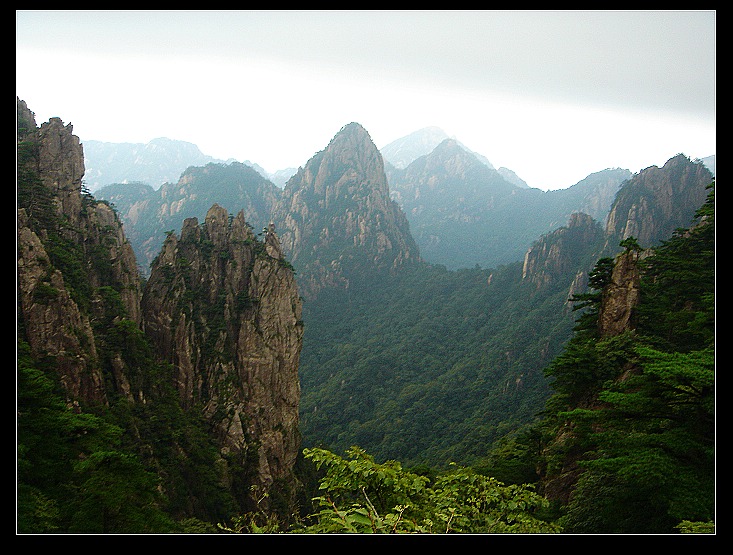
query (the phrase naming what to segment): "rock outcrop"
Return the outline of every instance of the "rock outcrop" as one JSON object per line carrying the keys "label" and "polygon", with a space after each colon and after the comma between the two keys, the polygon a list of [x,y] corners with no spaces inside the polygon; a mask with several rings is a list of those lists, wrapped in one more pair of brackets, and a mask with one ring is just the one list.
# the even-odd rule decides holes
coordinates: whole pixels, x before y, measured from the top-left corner
{"label": "rock outcrop", "polygon": [[[601,226],[588,215],[581,213],[575,213],[571,217],[567,226],[558,229],[540,238],[525,254],[522,271],[522,280],[535,284],[538,289],[545,287],[560,279],[564,279],[583,268],[581,263],[587,256],[589,251],[603,239],[603,232]],[[575,281],[583,281],[583,276],[576,276]]]}
{"label": "rock outcrop", "polygon": [[[298,415],[300,392],[298,369],[303,330],[300,299],[292,266],[286,260],[273,225],[266,227],[260,241],[242,211],[233,218],[220,205],[211,206],[202,225],[195,217],[184,220],[180,238],[170,231],[144,289],[134,254],[115,210],[105,201],[99,201],[83,189],[84,163],[83,149],[71,126],[54,117],[38,129],[34,114],[18,99],[18,173],[17,276],[18,340],[28,343],[35,364],[56,373],[68,402],[80,410],[108,406],[122,399],[134,404],[178,405],[185,411],[198,411],[210,422],[221,463],[235,461],[216,470],[222,482],[244,507],[252,501],[250,487],[257,487],[258,496],[276,481],[287,491],[294,482],[294,465],[300,446]],[[164,374],[150,376],[159,368],[173,366],[174,384],[161,384]],[[131,338],[139,350],[126,354],[123,338]],[[157,449],[144,447],[145,455],[155,459]],[[140,442],[156,443],[158,437],[139,437]],[[186,459],[183,444],[172,446]],[[139,429],[130,429],[130,436],[142,433]]]}
{"label": "rock outcrop", "polygon": [[650,248],[669,238],[676,229],[688,227],[695,209],[704,203],[707,195],[707,187],[713,180],[713,176],[709,169],[700,161],[694,162],[681,153],[666,162],[662,168],[652,166],[643,170],[624,183],[617,195],[606,220],[606,232],[616,248],[618,240],[634,237],[643,248]]}
{"label": "rock outcrop", "polygon": [[201,406],[204,415],[214,426],[222,451],[256,461],[257,484],[266,487],[291,473],[300,447],[298,427],[299,389],[298,366],[303,334],[301,307],[293,270],[285,260],[273,225],[265,230],[264,243],[260,242],[244,218],[243,211],[231,219],[225,209],[215,204],[208,212],[202,226],[196,218],[186,218],[179,238],[170,233],[158,258],[153,263],[142,301],[145,332],[159,348],[160,355],[173,364],[176,387],[185,408]]}
{"label": "rock outcrop", "polygon": [[634,329],[634,311],[639,302],[641,273],[640,272],[639,261],[651,252],[631,249],[621,253],[616,256],[611,276],[611,280],[604,290],[602,302],[599,310],[598,323],[600,337],[605,338],[618,335],[624,331]]}
{"label": "rock outcrop", "polygon": [[[124,235],[121,224],[108,204],[95,201],[81,190],[84,173],[83,149],[70,124],[66,125],[57,117],[37,128],[34,116],[23,101],[18,100],[18,173],[24,180],[19,202],[17,227],[18,308],[26,338],[36,359],[52,358],[70,400],[105,405],[107,397],[97,352],[92,322],[103,317],[102,288],[113,287],[117,290],[127,318],[139,324],[141,288],[134,254]],[[69,260],[76,260],[84,275],[64,273]]]}

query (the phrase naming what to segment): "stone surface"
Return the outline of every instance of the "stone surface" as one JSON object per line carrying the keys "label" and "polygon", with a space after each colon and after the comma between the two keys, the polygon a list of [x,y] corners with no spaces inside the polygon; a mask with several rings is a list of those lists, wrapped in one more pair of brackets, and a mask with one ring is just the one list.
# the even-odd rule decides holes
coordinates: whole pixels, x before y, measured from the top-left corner
{"label": "stone surface", "polygon": [[213,423],[223,453],[245,453],[256,448],[258,483],[265,487],[290,474],[300,447],[298,428],[299,390],[298,368],[303,332],[300,301],[293,271],[282,257],[274,226],[269,227],[263,244],[258,241],[241,212],[230,221],[229,214],[221,206],[213,205],[201,226],[195,217],[185,221],[179,238],[170,233],[152,269],[143,298],[144,329],[162,356],[174,366],[178,392],[185,408],[201,406],[205,417]]}

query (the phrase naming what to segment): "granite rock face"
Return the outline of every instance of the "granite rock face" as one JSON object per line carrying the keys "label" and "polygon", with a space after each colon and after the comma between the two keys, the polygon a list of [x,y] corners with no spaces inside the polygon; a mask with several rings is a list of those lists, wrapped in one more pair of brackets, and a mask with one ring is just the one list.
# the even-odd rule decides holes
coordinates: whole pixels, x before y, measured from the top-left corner
{"label": "granite rock face", "polygon": [[694,210],[703,205],[707,196],[707,187],[715,178],[702,161],[693,162],[682,153],[666,161],[662,168],[652,166],[643,170],[627,181],[619,191],[606,220],[606,234],[614,240],[634,237],[643,248],[653,247],[672,236],[676,228],[689,228]]}
{"label": "granite rock face", "polygon": [[406,217],[397,204],[391,199],[382,157],[366,130],[358,123],[349,123],[337,133],[326,148],[315,155],[286,184],[281,200],[274,212],[272,219],[282,231],[280,238],[284,252],[298,270],[299,282],[304,298],[313,297],[326,286],[348,287],[354,273],[367,268],[388,270],[419,260],[419,251],[410,233]]}
{"label": "granite rock face", "polygon": [[57,374],[69,404],[84,407],[110,404],[121,396],[133,403],[147,403],[166,393],[135,377],[150,369],[133,368],[123,352],[116,352],[104,338],[115,325],[142,333],[160,362],[172,364],[175,400],[185,411],[199,411],[210,423],[222,459],[238,461],[238,468],[246,469],[246,476],[232,477],[233,467],[220,469],[223,480],[260,487],[260,493],[278,480],[292,483],[295,460],[300,448],[298,413],[300,397],[298,369],[303,333],[300,299],[292,266],[286,260],[273,224],[264,228],[260,241],[242,211],[232,218],[223,207],[213,204],[201,225],[196,218],[185,219],[179,237],[169,232],[144,288],[136,259],[114,207],[83,190],[84,151],[72,128],[56,117],[37,128],[33,112],[18,98],[18,166],[17,275],[18,339],[28,342],[33,359]]}
{"label": "granite rock face", "polygon": [[603,338],[616,336],[627,330],[631,330],[635,327],[633,318],[634,310],[639,303],[641,274],[638,262],[652,251],[646,251],[628,250],[617,255],[615,259],[610,282],[604,290],[603,299],[599,310],[598,323],[600,336]]}
{"label": "granite rock face", "polygon": [[205,417],[211,421],[223,452],[257,460],[257,482],[265,488],[291,472],[300,447],[298,428],[299,390],[298,366],[303,334],[300,300],[293,270],[285,260],[273,225],[264,232],[264,242],[259,241],[241,212],[233,219],[221,206],[213,205],[201,226],[196,218],[185,219],[179,238],[170,233],[159,256],[153,264],[142,301],[144,329],[163,357],[174,366],[175,384],[184,407],[201,406]]}
{"label": "granite rock face", "polygon": [[522,279],[535,284],[539,290],[556,280],[571,274],[579,268],[579,257],[585,253],[589,247],[598,244],[603,237],[602,227],[588,215],[583,213],[572,214],[567,226],[558,229],[540,238],[525,254],[522,271]]}
{"label": "granite rock face", "polygon": [[[52,358],[70,400],[104,405],[107,400],[91,322],[101,316],[101,288],[112,287],[119,291],[120,301],[128,318],[139,325],[141,316],[140,307],[141,287],[134,254],[124,235],[122,225],[109,205],[95,201],[81,189],[84,174],[83,149],[70,124],[65,126],[59,118],[52,118],[37,128],[34,114],[18,99],[18,120],[25,126],[18,131],[19,173],[36,176],[36,196],[44,200],[27,202],[17,212],[17,235],[18,310],[34,358]],[[89,292],[89,298],[80,293],[80,284],[68,282],[72,278],[53,265],[46,241],[50,233],[56,236],[64,256],[75,256],[80,259],[83,269],[84,290]],[[46,214],[44,221],[54,221],[46,229],[38,221],[42,213]]]}

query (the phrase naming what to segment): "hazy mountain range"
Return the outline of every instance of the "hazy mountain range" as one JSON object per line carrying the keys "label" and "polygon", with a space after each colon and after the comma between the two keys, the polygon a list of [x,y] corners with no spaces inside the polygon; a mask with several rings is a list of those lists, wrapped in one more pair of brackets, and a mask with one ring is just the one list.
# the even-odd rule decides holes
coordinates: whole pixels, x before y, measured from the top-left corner
{"label": "hazy mountain range", "polygon": [[[185,169],[195,166],[203,166],[209,163],[231,164],[235,159],[222,160],[202,153],[197,145],[189,142],[160,137],[145,143],[118,143],[89,140],[83,141],[85,166],[86,170],[84,183],[91,193],[106,185],[117,183],[145,183],[157,189],[166,183],[176,183]],[[243,163],[254,168],[264,177],[281,187],[294,172],[295,168],[288,168],[269,173],[257,164],[245,159]]]}
{"label": "hazy mountain range", "polygon": [[[89,191],[93,192],[108,184],[140,182],[150,184],[155,190],[165,183],[175,183],[188,167],[205,165],[209,163],[232,163],[234,159],[223,160],[205,154],[193,143],[161,137],[146,143],[118,143],[87,140],[83,141],[86,171],[84,182]],[[394,141],[381,149],[384,161],[401,170],[418,158],[428,154],[441,142],[450,137],[439,127],[426,127]],[[298,168],[284,168],[270,173],[255,162],[243,159],[243,163],[256,169],[261,175],[281,188]],[[498,172],[507,180],[521,187],[527,187],[526,183],[511,170],[499,167]],[[479,153],[473,152],[476,157],[490,168],[495,169],[488,159]]]}
{"label": "hazy mountain range", "polygon": [[[19,494],[27,529],[53,531],[165,531],[226,521],[269,500],[287,516],[301,499],[313,499],[316,491],[297,491],[313,471],[297,463],[300,447],[321,446],[338,454],[356,445],[380,460],[396,461],[431,472],[466,463],[507,475],[492,453],[513,466],[511,484],[536,483],[547,499],[567,505],[572,495],[585,495],[589,521],[597,520],[596,499],[616,490],[612,512],[634,508],[636,518],[676,507],[678,483],[703,494],[704,513],[695,499],[668,524],[649,529],[668,531],[680,518],[708,519],[714,488],[709,417],[702,433],[693,433],[711,412],[714,383],[692,376],[713,365],[714,313],[714,178],[708,166],[681,153],[635,174],[620,168],[602,170],[563,190],[546,192],[516,185],[455,139],[434,134],[399,167],[386,160],[360,123],[348,123],[280,187],[248,164],[208,162],[186,168],[178,178],[157,187],[139,182],[108,184],[90,196],[83,191],[84,159],[79,139],[58,117],[37,127],[32,112],[18,100],[18,352]],[[667,390],[677,418],[662,412],[650,427],[646,409],[634,423],[621,411],[613,454],[639,453],[645,472],[637,478],[636,458],[625,467],[636,481],[617,490],[613,474],[584,489],[575,470],[585,455],[596,460],[597,448],[567,425],[567,409],[591,409],[612,378],[634,388],[627,407],[645,390],[656,415],[662,396],[631,381],[638,356],[626,343],[638,317],[664,347],[674,338],[686,349],[702,341],[710,352]],[[641,258],[692,222],[696,215],[704,224],[686,234],[695,240],[659,259],[670,271],[654,275],[654,289],[639,289]],[[553,367],[571,338],[584,298],[595,304],[582,322],[587,334]],[[635,311],[645,290],[665,302],[663,310]],[[658,445],[674,447],[676,465],[658,464]],[[670,378],[666,355],[646,385]],[[697,404],[688,412],[676,413],[682,391]],[[641,430],[648,431],[653,451],[637,449]],[[660,503],[649,503],[662,485],[674,496]],[[538,415],[558,413],[550,429],[537,421]],[[553,389],[561,394],[561,404],[546,405]],[[658,473],[677,468],[670,485]],[[603,297],[585,294],[603,285]],[[134,525],[124,519],[140,507]]]}
{"label": "hazy mountain range", "polygon": [[[602,223],[622,182],[633,175],[627,168],[603,169],[564,189],[547,191],[529,187],[509,169],[495,169],[487,158],[472,151],[437,127],[426,127],[397,140],[379,150],[383,160],[390,196],[403,210],[423,259],[452,269],[479,266],[489,268],[519,260],[537,237],[567,223],[573,212],[584,212]],[[192,143],[157,138],[146,145],[103,143],[88,141],[83,144],[87,173],[84,180],[90,190],[115,176],[113,183],[95,189],[96,196],[113,202],[120,212],[144,273],[160,247],[166,230],[178,228],[187,216],[203,217],[215,201],[232,212],[244,207],[247,221],[256,227],[266,225],[272,217],[270,210],[295,170],[289,169],[270,174],[253,162],[218,161],[205,155]],[[713,156],[703,162],[714,172]]]}

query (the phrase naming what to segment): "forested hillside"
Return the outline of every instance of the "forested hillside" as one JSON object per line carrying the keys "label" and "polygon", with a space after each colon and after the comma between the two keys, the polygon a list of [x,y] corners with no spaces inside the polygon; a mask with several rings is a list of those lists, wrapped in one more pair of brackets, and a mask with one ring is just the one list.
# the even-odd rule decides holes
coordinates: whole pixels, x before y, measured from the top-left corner
{"label": "forested hillside", "polygon": [[[606,230],[588,215],[574,214],[566,225],[537,239],[521,261],[491,270],[476,268],[453,271],[426,263],[392,275],[367,272],[351,276],[348,290],[327,290],[303,306],[306,326],[300,372],[302,385],[301,425],[305,444],[323,446],[341,452],[356,444],[380,459],[394,458],[411,465],[445,466],[452,462],[471,465],[502,436],[535,420],[551,392],[543,371],[571,337],[575,318],[569,298],[584,291],[596,259],[617,254],[620,242],[633,233],[644,236],[644,247],[653,247],[665,238],[667,219],[685,212],[690,222],[712,176],[702,164],[677,155],[662,168],[650,167],[624,183],[612,208],[613,218]],[[465,248],[457,236],[455,250]],[[638,209],[660,205],[656,211]]]}
{"label": "forested hillside", "polygon": [[[320,487],[326,491],[311,530],[337,532],[426,532],[438,523],[443,531],[480,532],[512,531],[584,534],[635,534],[714,533],[716,510],[715,420],[715,217],[714,184],[690,229],[680,229],[655,249],[642,250],[634,237],[623,240],[618,256],[599,258],[591,274],[588,292],[573,297],[578,316],[572,339],[546,369],[553,393],[539,419],[497,441],[485,458],[468,469],[459,467],[437,472],[422,467],[409,470],[394,460],[379,464],[367,452],[355,447],[346,451],[346,459],[322,449],[306,449],[306,456],[327,470]],[[530,515],[517,516],[514,529],[505,527],[508,509],[524,505]],[[620,318],[617,313],[620,305],[632,308]],[[389,500],[375,507],[372,498]],[[621,328],[610,323],[625,322]],[[541,497],[533,497],[534,487]]]}
{"label": "forested hillside", "polygon": [[[577,325],[573,339],[547,369],[555,394],[548,403],[542,432],[551,438],[542,450],[543,471],[541,491],[562,506],[559,522],[567,533],[670,533],[683,521],[714,521],[716,503],[715,460],[715,201],[713,185],[690,230],[680,229],[650,253],[643,253],[634,239],[624,241],[625,252],[616,257],[615,264],[609,259],[600,259],[593,275],[591,292],[578,298],[585,312]],[[616,286],[637,271],[638,297],[624,327],[609,326],[608,311],[615,311],[612,298],[628,294]]]}
{"label": "forested hillside", "polygon": [[[305,448],[305,456],[321,470],[314,512],[292,529],[314,533],[484,533],[649,534],[711,534],[715,532],[716,491],[715,444],[715,257],[714,188],[713,184],[690,229],[681,229],[656,248],[644,250],[633,237],[621,241],[619,255],[598,259],[591,274],[588,292],[573,296],[578,318],[572,338],[544,371],[552,380],[552,394],[538,420],[504,436],[472,467],[454,466],[440,470],[421,465],[409,468],[394,460],[381,462],[356,445],[341,456],[324,448]],[[253,522],[241,519],[231,531],[252,531]],[[281,531],[271,520],[268,531]],[[619,316],[619,307],[632,308]]]}
{"label": "forested hillside", "polygon": [[425,264],[390,278],[373,277],[346,292],[337,290],[325,292],[316,302],[304,304],[307,346],[301,359],[302,405],[301,427],[306,445],[323,445],[341,453],[352,445],[362,446],[379,459],[398,459],[407,464],[446,465],[451,462],[469,463],[484,454],[486,447],[512,429],[531,420],[550,392],[541,370],[557,355],[570,334],[574,319],[566,301],[572,278],[553,282],[550,287],[537,292],[536,285],[521,279],[522,264],[517,263],[494,272],[478,269],[452,271]]}

